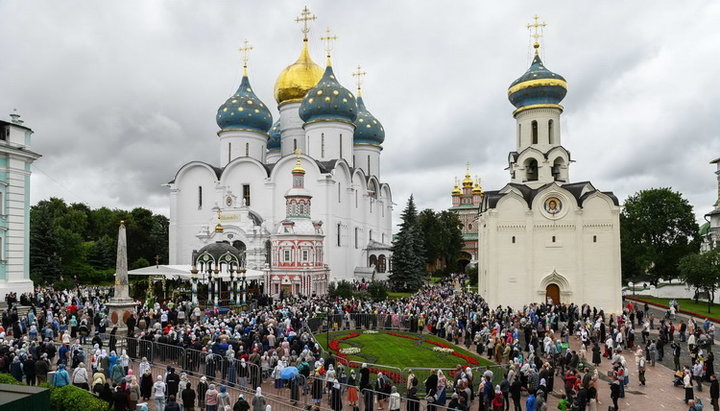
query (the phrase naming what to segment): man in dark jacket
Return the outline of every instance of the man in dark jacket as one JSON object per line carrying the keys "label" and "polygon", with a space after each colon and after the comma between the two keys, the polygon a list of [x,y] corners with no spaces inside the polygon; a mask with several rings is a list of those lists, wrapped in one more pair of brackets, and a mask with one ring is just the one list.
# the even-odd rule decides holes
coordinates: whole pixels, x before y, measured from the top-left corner
{"label": "man in dark jacket", "polygon": [[128,398],[127,394],[125,390],[123,390],[121,386],[116,386],[112,395],[112,402],[115,411],[126,411],[128,404]]}
{"label": "man in dark jacket", "polygon": [[32,354],[28,354],[28,358],[23,362],[23,369],[25,376],[27,385],[35,385],[36,381],[36,377],[35,364],[36,362],[33,358]]}
{"label": "man in dark jacket", "polygon": [[243,395],[241,394],[238,398],[237,402],[235,403],[233,407],[233,411],[248,411],[250,407],[249,403],[245,400]]}
{"label": "man in dark jacket", "polygon": [[41,358],[35,362],[35,374],[38,384],[47,382],[47,375],[49,371],[50,367],[50,363],[47,359],[47,354],[43,354]]}
{"label": "man in dark jacket", "polygon": [[175,372],[175,368],[170,368],[170,373],[166,377],[166,382],[168,390],[168,397],[172,395],[172,396],[176,396],[178,392],[179,386],[180,378]]}
{"label": "man in dark jacket", "polygon": [[715,375],[713,373],[710,377],[711,384],[710,385],[710,394],[711,402],[714,411],[720,411],[720,406],[718,402],[718,399],[720,395],[720,385]]}
{"label": "man in dark jacket", "polygon": [[183,406],[185,411],[192,411],[194,410],[196,395],[195,391],[192,389],[190,384],[188,383],[181,393],[182,403],[183,401]]}
{"label": "man in dark jacket", "polygon": [[170,395],[168,398],[168,401],[165,406],[164,411],[180,411],[180,407],[178,403],[177,404],[176,399],[174,395]]}

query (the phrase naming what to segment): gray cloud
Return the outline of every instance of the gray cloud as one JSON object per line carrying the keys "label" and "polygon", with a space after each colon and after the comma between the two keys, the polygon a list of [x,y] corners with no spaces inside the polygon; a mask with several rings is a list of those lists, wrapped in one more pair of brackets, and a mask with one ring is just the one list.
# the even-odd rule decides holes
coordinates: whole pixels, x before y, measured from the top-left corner
{"label": "gray cloud", "polygon": [[[473,174],[481,175],[485,189],[497,189],[507,182],[506,159],[514,144],[514,122],[506,95],[507,86],[527,69],[531,55],[525,24],[536,11],[548,22],[543,50],[546,66],[566,77],[570,85],[563,122],[563,142],[577,161],[570,172],[574,180],[592,180],[599,189],[615,191],[619,198],[650,187],[669,186],[685,194],[700,216],[709,210],[715,196],[713,168],[707,162],[720,155],[720,138],[714,115],[720,101],[716,78],[720,39],[713,23],[720,18],[718,2],[683,4],[674,1],[593,3],[562,0],[531,11],[524,3],[450,2],[445,4],[411,1],[323,2],[316,0],[307,3],[318,19],[313,26],[311,50],[316,62],[323,63],[319,33],[329,26],[339,37],[333,54],[335,72],[346,87],[353,89],[352,70],[360,63],[368,73],[363,91],[366,103],[388,132],[382,158],[383,179],[392,185],[399,212],[411,192],[421,208],[448,208],[453,177],[464,174],[466,160],[471,162]],[[121,2],[44,1],[0,3],[0,114],[16,107],[35,131],[33,149],[43,154],[33,177],[32,202],[52,196],[114,207],[144,206],[166,214],[169,200],[162,184],[171,179],[179,166],[193,159],[217,161],[215,110],[237,88],[241,73],[237,48],[246,37],[256,46],[251,59],[251,83],[260,98],[273,107],[272,88],[277,74],[299,54],[300,33],[293,20],[303,5],[293,1],[253,2],[145,2],[140,0]]]}

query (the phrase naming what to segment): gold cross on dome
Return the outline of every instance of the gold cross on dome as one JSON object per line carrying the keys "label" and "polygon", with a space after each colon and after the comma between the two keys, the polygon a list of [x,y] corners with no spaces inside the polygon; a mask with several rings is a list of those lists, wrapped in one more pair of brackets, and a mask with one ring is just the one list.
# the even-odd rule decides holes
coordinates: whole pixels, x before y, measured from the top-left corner
{"label": "gold cross on dome", "polygon": [[352,73],[352,76],[356,78],[357,89],[358,91],[358,96],[360,96],[361,92],[362,82],[363,84],[363,77],[368,73],[364,72],[359,64],[356,71]]}
{"label": "gold cross on dome", "polygon": [[325,42],[325,47],[326,53],[328,58],[330,58],[330,53],[333,49],[332,45],[333,46],[332,42],[336,40],[337,40],[337,36],[333,35],[331,35],[332,33],[331,31],[328,27],[325,31],[325,36],[320,37],[320,40]]}
{"label": "gold cross on dome", "polygon": [[302,154],[302,150],[300,148],[296,148],[298,149],[294,150],[294,154],[298,157]]}
{"label": "gold cross on dome", "polygon": [[543,28],[548,25],[544,22],[538,23],[539,17],[540,16],[536,15],[532,17],[534,21],[532,24],[527,24],[526,27],[530,30],[532,39],[534,40],[533,48],[534,46],[537,55],[538,49],[540,45],[540,40],[543,34]]}
{"label": "gold cross on dome", "polygon": [[247,64],[249,60],[249,52],[254,49],[254,47],[250,45],[249,41],[248,40],[244,40],[243,45],[244,46],[238,49],[240,51],[243,63],[244,71],[246,72],[243,74],[247,75]]}
{"label": "gold cross on dome", "polygon": [[308,21],[312,21],[316,20],[316,16],[311,13],[307,6],[301,11],[301,15],[294,20],[299,23],[302,22],[303,26],[300,31],[304,34],[304,39],[307,40],[307,35],[309,31]]}

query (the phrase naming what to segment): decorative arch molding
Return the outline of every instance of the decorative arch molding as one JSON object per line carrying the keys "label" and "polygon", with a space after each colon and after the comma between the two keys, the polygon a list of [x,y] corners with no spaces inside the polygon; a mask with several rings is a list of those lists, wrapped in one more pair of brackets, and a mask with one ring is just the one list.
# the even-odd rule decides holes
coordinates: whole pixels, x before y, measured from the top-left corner
{"label": "decorative arch molding", "polygon": [[218,171],[214,167],[207,163],[200,161],[191,161],[181,166],[172,182],[168,184],[177,184],[189,170],[196,168],[203,168],[207,170],[209,175],[211,175],[213,179],[212,181],[215,182],[219,181]]}
{"label": "decorative arch molding", "polygon": [[220,177],[220,182],[223,184],[227,184],[227,180],[232,173],[232,170],[244,164],[251,164],[257,168],[265,177],[268,177],[268,172],[266,168],[257,160],[251,157],[238,157],[234,159],[229,163],[224,168]]}
{"label": "decorative arch molding", "polygon": [[537,295],[545,295],[547,287],[551,284],[556,284],[560,289],[560,293],[564,296],[568,296],[572,295],[571,287],[570,283],[565,276],[561,275],[554,269],[553,272],[543,278],[540,283],[540,286],[537,291]]}

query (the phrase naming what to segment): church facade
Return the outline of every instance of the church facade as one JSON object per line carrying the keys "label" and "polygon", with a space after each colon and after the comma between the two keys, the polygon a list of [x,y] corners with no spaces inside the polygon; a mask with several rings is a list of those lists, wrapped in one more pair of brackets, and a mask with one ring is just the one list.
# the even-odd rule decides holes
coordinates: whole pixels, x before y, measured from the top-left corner
{"label": "church facade", "polygon": [[31,150],[31,139],[33,132],[23,121],[17,113],[12,113],[10,121],[0,121],[0,298],[4,299],[6,293],[15,292],[19,296],[23,293],[33,291],[33,283],[30,279],[29,271],[29,251],[30,191],[31,164],[41,156]]}
{"label": "church facade", "polygon": [[588,181],[572,182],[570,178],[571,154],[562,144],[561,118],[564,108],[560,104],[567,91],[567,83],[563,77],[548,70],[540,58],[536,41],[534,58],[529,70],[509,86],[508,97],[515,108],[513,115],[516,122],[515,148],[508,156],[509,183],[499,190],[486,192],[480,206],[478,224],[479,246],[479,291],[492,306],[511,306],[517,308],[529,302],[587,303],[611,313],[619,313],[622,307],[619,215],[620,209],[618,200],[611,192],[601,191]]}
{"label": "church facade", "polygon": [[477,221],[479,208],[483,194],[479,180],[473,180],[471,176],[468,162],[466,173],[462,183],[462,188],[457,181],[451,192],[452,206],[448,210],[457,214],[462,225],[461,229],[463,240],[463,246],[459,261],[459,270],[463,272],[468,264],[477,264],[478,250],[478,234]]}
{"label": "church facade", "polygon": [[710,162],[718,168],[715,172],[717,176],[717,200],[714,206],[714,209],[705,215],[704,217],[706,221],[700,228],[701,246],[701,252],[704,252],[712,250],[720,245],[720,157]]}
{"label": "church facade", "polygon": [[[196,160],[182,166],[168,186],[170,193],[170,265],[191,265],[193,251],[215,242],[225,242],[238,250],[247,270],[265,270],[265,293],[276,295],[280,292],[307,295],[326,291],[326,286],[318,283],[320,276],[325,282],[385,276],[389,267],[380,265],[378,260],[389,261],[392,236],[392,194],[389,185],[381,179],[381,154],[385,133],[381,124],[366,108],[358,86],[357,96],[342,86],[334,74],[329,55],[324,69],[313,62],[309,50],[307,21],[313,19],[306,7],[298,21],[305,23],[299,58],[280,73],[275,84],[274,93],[279,114],[275,122],[270,109],[253,92],[246,69],[238,90],[221,105],[217,113],[219,162],[212,164]],[[293,169],[298,161],[302,161],[304,198],[290,195],[299,190]],[[286,238],[296,230],[305,230],[299,238]],[[301,266],[306,269],[288,271]]]}

